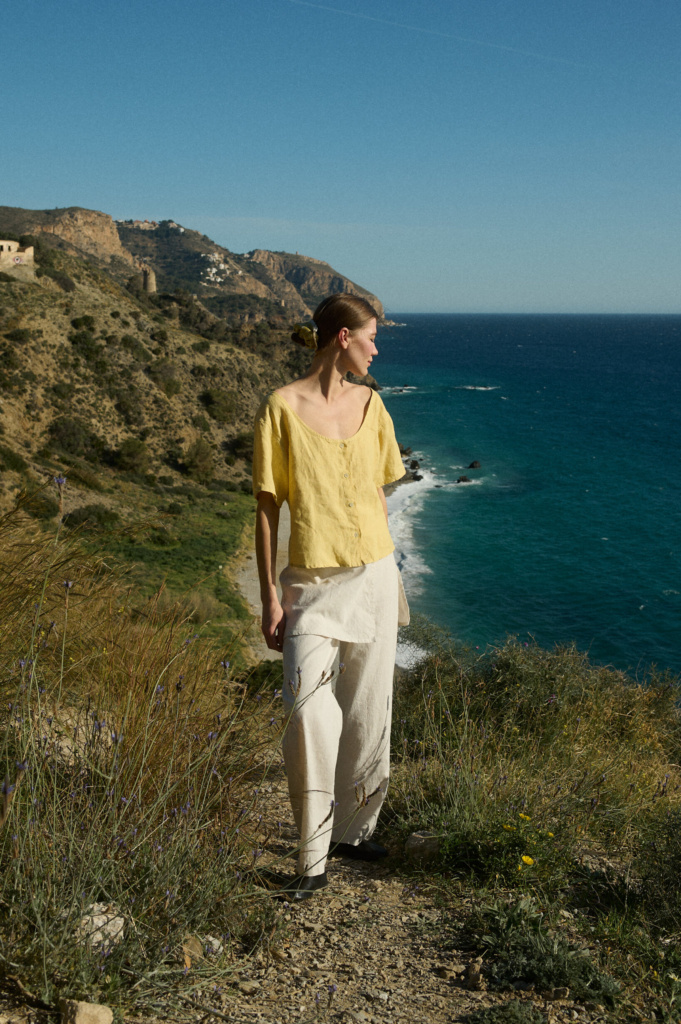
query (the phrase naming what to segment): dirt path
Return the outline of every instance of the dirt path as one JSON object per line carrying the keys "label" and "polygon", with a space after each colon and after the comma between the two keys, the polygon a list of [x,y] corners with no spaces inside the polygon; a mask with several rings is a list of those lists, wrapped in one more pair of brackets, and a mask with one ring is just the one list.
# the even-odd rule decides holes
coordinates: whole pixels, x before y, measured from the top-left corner
{"label": "dirt path", "polygon": [[[261,1021],[270,1024],[301,1024],[314,1020],[366,1024],[388,1024],[402,1020],[420,1024],[452,1024],[465,1021],[473,1011],[517,999],[530,1000],[544,1011],[549,1022],[600,1021],[606,1017],[565,1000],[548,1003],[538,995],[521,993],[490,993],[469,982],[470,974],[477,975],[475,956],[460,943],[457,913],[463,917],[470,909],[470,901],[463,897],[455,911],[444,909],[434,884],[399,873],[405,862],[401,847],[393,845],[388,859],[370,865],[347,859],[331,859],[328,864],[329,887],[300,905],[281,904],[278,911],[283,919],[282,936],[268,952],[240,961],[238,983],[222,995],[221,1012],[229,1022]],[[284,855],[296,845],[297,837],[288,806],[284,770],[268,781],[267,810],[263,824],[271,836],[275,831],[278,837],[267,844],[259,865],[294,875],[294,861]]]}

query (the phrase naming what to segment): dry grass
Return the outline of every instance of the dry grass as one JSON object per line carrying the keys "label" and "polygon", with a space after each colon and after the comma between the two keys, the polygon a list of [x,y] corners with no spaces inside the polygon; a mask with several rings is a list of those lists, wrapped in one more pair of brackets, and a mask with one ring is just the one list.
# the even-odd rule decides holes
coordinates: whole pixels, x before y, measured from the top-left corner
{"label": "dry grass", "polygon": [[[88,998],[122,1006],[145,1005],[162,995],[230,977],[230,952],[265,941],[274,926],[270,902],[247,882],[257,821],[258,790],[276,745],[266,727],[268,698],[231,679],[230,650],[202,639],[187,621],[152,601],[143,616],[128,614],[133,596],[124,576],[83,551],[77,543],[40,530],[17,511],[0,519],[0,738],[4,784],[0,834],[0,968],[50,1004],[61,995]],[[119,943],[78,941],[78,931],[92,904],[103,904],[125,920],[125,938]],[[182,945],[187,935],[216,938],[222,950],[188,958]]]}

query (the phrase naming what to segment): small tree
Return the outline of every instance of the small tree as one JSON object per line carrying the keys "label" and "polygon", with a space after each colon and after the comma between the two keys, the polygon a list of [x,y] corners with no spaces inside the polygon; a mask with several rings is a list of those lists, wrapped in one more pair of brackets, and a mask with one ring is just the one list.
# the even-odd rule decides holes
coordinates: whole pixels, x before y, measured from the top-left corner
{"label": "small tree", "polygon": [[190,447],[185,457],[185,463],[189,476],[201,483],[207,483],[212,480],[214,473],[214,460],[213,451],[209,443],[203,438],[199,438]]}
{"label": "small tree", "polygon": [[209,389],[200,394],[200,399],[208,414],[219,423],[232,423],[235,419],[237,408],[237,394],[233,391],[225,391],[218,389]]}
{"label": "small tree", "polygon": [[124,471],[142,474],[147,472],[149,467],[149,453],[145,442],[135,438],[131,438],[123,441],[116,455],[116,462],[119,468]]}

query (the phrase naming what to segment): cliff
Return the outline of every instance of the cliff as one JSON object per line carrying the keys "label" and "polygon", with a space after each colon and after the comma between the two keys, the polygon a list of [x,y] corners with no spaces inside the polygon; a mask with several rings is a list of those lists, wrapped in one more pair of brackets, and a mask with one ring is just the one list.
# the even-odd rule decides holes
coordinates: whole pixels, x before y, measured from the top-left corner
{"label": "cliff", "polygon": [[247,254],[251,260],[266,268],[274,277],[282,278],[292,285],[311,310],[327,295],[339,292],[360,296],[368,300],[382,316],[384,308],[376,296],[337,272],[326,262],[297,254],[256,249]]}
{"label": "cliff", "polygon": [[40,211],[0,206],[0,235],[3,231],[19,235],[24,234],[47,236],[46,240],[58,248],[86,258],[110,269],[126,270],[129,275],[134,265],[134,259],[121,243],[112,217],[107,214],[77,207]]}

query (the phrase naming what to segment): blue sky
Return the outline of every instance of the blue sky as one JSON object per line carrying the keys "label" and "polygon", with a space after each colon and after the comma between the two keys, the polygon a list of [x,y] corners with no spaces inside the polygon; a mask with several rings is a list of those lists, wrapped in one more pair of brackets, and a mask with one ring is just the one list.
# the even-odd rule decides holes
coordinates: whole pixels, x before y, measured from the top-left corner
{"label": "blue sky", "polygon": [[124,218],[175,219],[239,253],[258,247],[305,253],[320,258],[374,292],[394,311],[529,312],[681,312],[681,117],[681,6],[677,0],[459,0],[333,0],[329,3],[273,0],[0,0],[4,61],[1,124],[3,170],[0,204],[38,209],[79,205]]}

